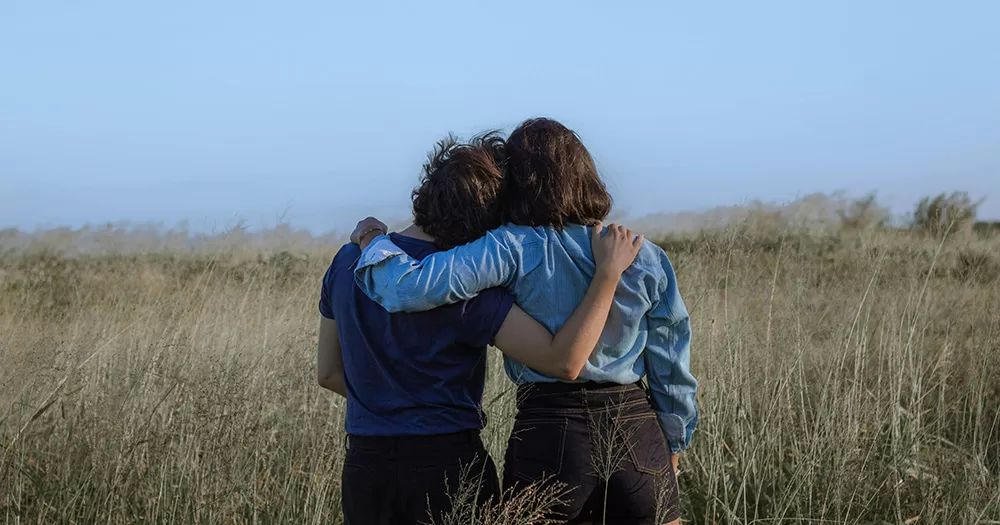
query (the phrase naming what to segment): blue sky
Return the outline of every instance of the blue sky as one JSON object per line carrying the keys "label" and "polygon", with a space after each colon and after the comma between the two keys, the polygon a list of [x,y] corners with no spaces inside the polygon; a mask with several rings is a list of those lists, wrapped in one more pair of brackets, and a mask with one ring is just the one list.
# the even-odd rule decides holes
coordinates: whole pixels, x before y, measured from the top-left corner
{"label": "blue sky", "polygon": [[628,2],[524,1],[490,2],[174,1],[168,2],[5,0],[0,6],[0,225],[27,228],[124,220],[173,223],[186,218],[195,229],[219,228],[243,216],[253,225],[272,225],[281,218],[316,231],[347,228],[364,214],[404,218],[426,151],[448,131],[467,136],[487,128],[510,128],[528,116],[551,115],[578,131],[593,153],[621,211],[636,214],[702,209],[756,199],[783,201],[816,191],[878,192],[900,212],[926,194],[959,189],[987,199],[981,215],[1000,219],[1000,1],[880,1]]}

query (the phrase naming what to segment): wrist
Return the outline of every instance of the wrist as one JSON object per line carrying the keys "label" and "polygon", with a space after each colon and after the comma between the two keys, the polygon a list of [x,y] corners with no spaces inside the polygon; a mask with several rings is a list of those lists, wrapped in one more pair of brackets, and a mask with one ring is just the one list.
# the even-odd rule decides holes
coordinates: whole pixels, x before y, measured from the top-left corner
{"label": "wrist", "polygon": [[616,283],[621,278],[622,272],[615,271],[606,267],[598,266],[595,272],[594,280],[598,280],[607,282]]}
{"label": "wrist", "polygon": [[374,237],[386,234],[381,228],[374,228],[365,231],[360,235],[359,240],[359,244],[363,244],[374,239]]}

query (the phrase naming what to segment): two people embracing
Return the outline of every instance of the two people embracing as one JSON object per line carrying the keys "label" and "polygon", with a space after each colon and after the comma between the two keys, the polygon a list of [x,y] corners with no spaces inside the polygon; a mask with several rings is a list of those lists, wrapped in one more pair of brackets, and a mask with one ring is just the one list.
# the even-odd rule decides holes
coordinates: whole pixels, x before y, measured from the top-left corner
{"label": "two people embracing", "polygon": [[[613,203],[590,154],[577,135],[553,119],[526,120],[505,139],[491,132],[466,142],[441,141],[424,166],[422,180],[413,193],[413,224],[394,234],[373,217],[359,223],[351,241],[338,252],[322,282],[318,360],[319,384],[347,398],[347,452],[341,481],[346,522],[353,525],[437,522],[450,508],[462,476],[475,475],[476,503],[482,510],[529,489],[557,483],[568,491],[544,518],[553,523],[679,523],[678,457],[690,444],[697,422],[696,381],[690,371],[690,320],[671,264],[663,250],[622,226],[603,226]],[[503,352],[505,373],[516,386],[517,413],[505,456],[502,480],[479,435],[487,422],[482,405],[488,344]]]}

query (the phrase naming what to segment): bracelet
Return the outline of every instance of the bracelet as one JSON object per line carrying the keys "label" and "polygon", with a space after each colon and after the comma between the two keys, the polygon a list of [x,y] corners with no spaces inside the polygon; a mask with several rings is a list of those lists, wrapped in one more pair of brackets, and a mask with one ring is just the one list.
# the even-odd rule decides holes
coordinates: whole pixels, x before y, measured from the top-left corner
{"label": "bracelet", "polygon": [[382,228],[378,227],[374,227],[367,230],[362,233],[358,238],[359,242],[364,241],[362,240],[373,232],[380,232],[380,234],[385,234],[384,230]]}

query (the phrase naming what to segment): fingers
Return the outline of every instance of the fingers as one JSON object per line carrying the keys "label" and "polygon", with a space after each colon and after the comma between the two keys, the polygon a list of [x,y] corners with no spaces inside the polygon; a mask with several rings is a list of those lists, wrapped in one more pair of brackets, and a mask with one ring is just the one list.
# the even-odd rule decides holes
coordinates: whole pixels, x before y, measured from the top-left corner
{"label": "fingers", "polygon": [[601,233],[604,224],[599,221],[595,226],[592,232],[592,242],[596,242],[603,238],[604,242],[609,246],[624,245],[630,246],[633,252],[636,254],[644,242],[644,236],[636,233],[627,227],[613,223],[607,226],[606,231],[602,238]]}
{"label": "fingers", "polygon": [[633,248],[636,253],[640,250],[644,242],[644,235],[640,234],[635,237],[632,244]]}
{"label": "fingers", "polygon": [[600,240],[603,230],[603,225],[602,221],[597,221],[593,228],[591,233],[592,239],[592,243],[595,243]]}
{"label": "fingers", "polygon": [[633,255],[637,254],[644,242],[644,235],[637,234],[627,227],[612,224],[614,225],[609,226],[609,232],[614,231],[614,239],[616,242],[627,243],[630,245]]}
{"label": "fingers", "polygon": [[635,238],[636,234],[626,227],[612,223],[607,228],[606,238],[610,234],[612,240],[628,239],[630,240]]}
{"label": "fingers", "polygon": [[350,237],[351,243],[360,244],[362,240],[360,235],[376,230],[384,233],[388,231],[387,226],[381,221],[376,218],[369,216],[358,223]]}

